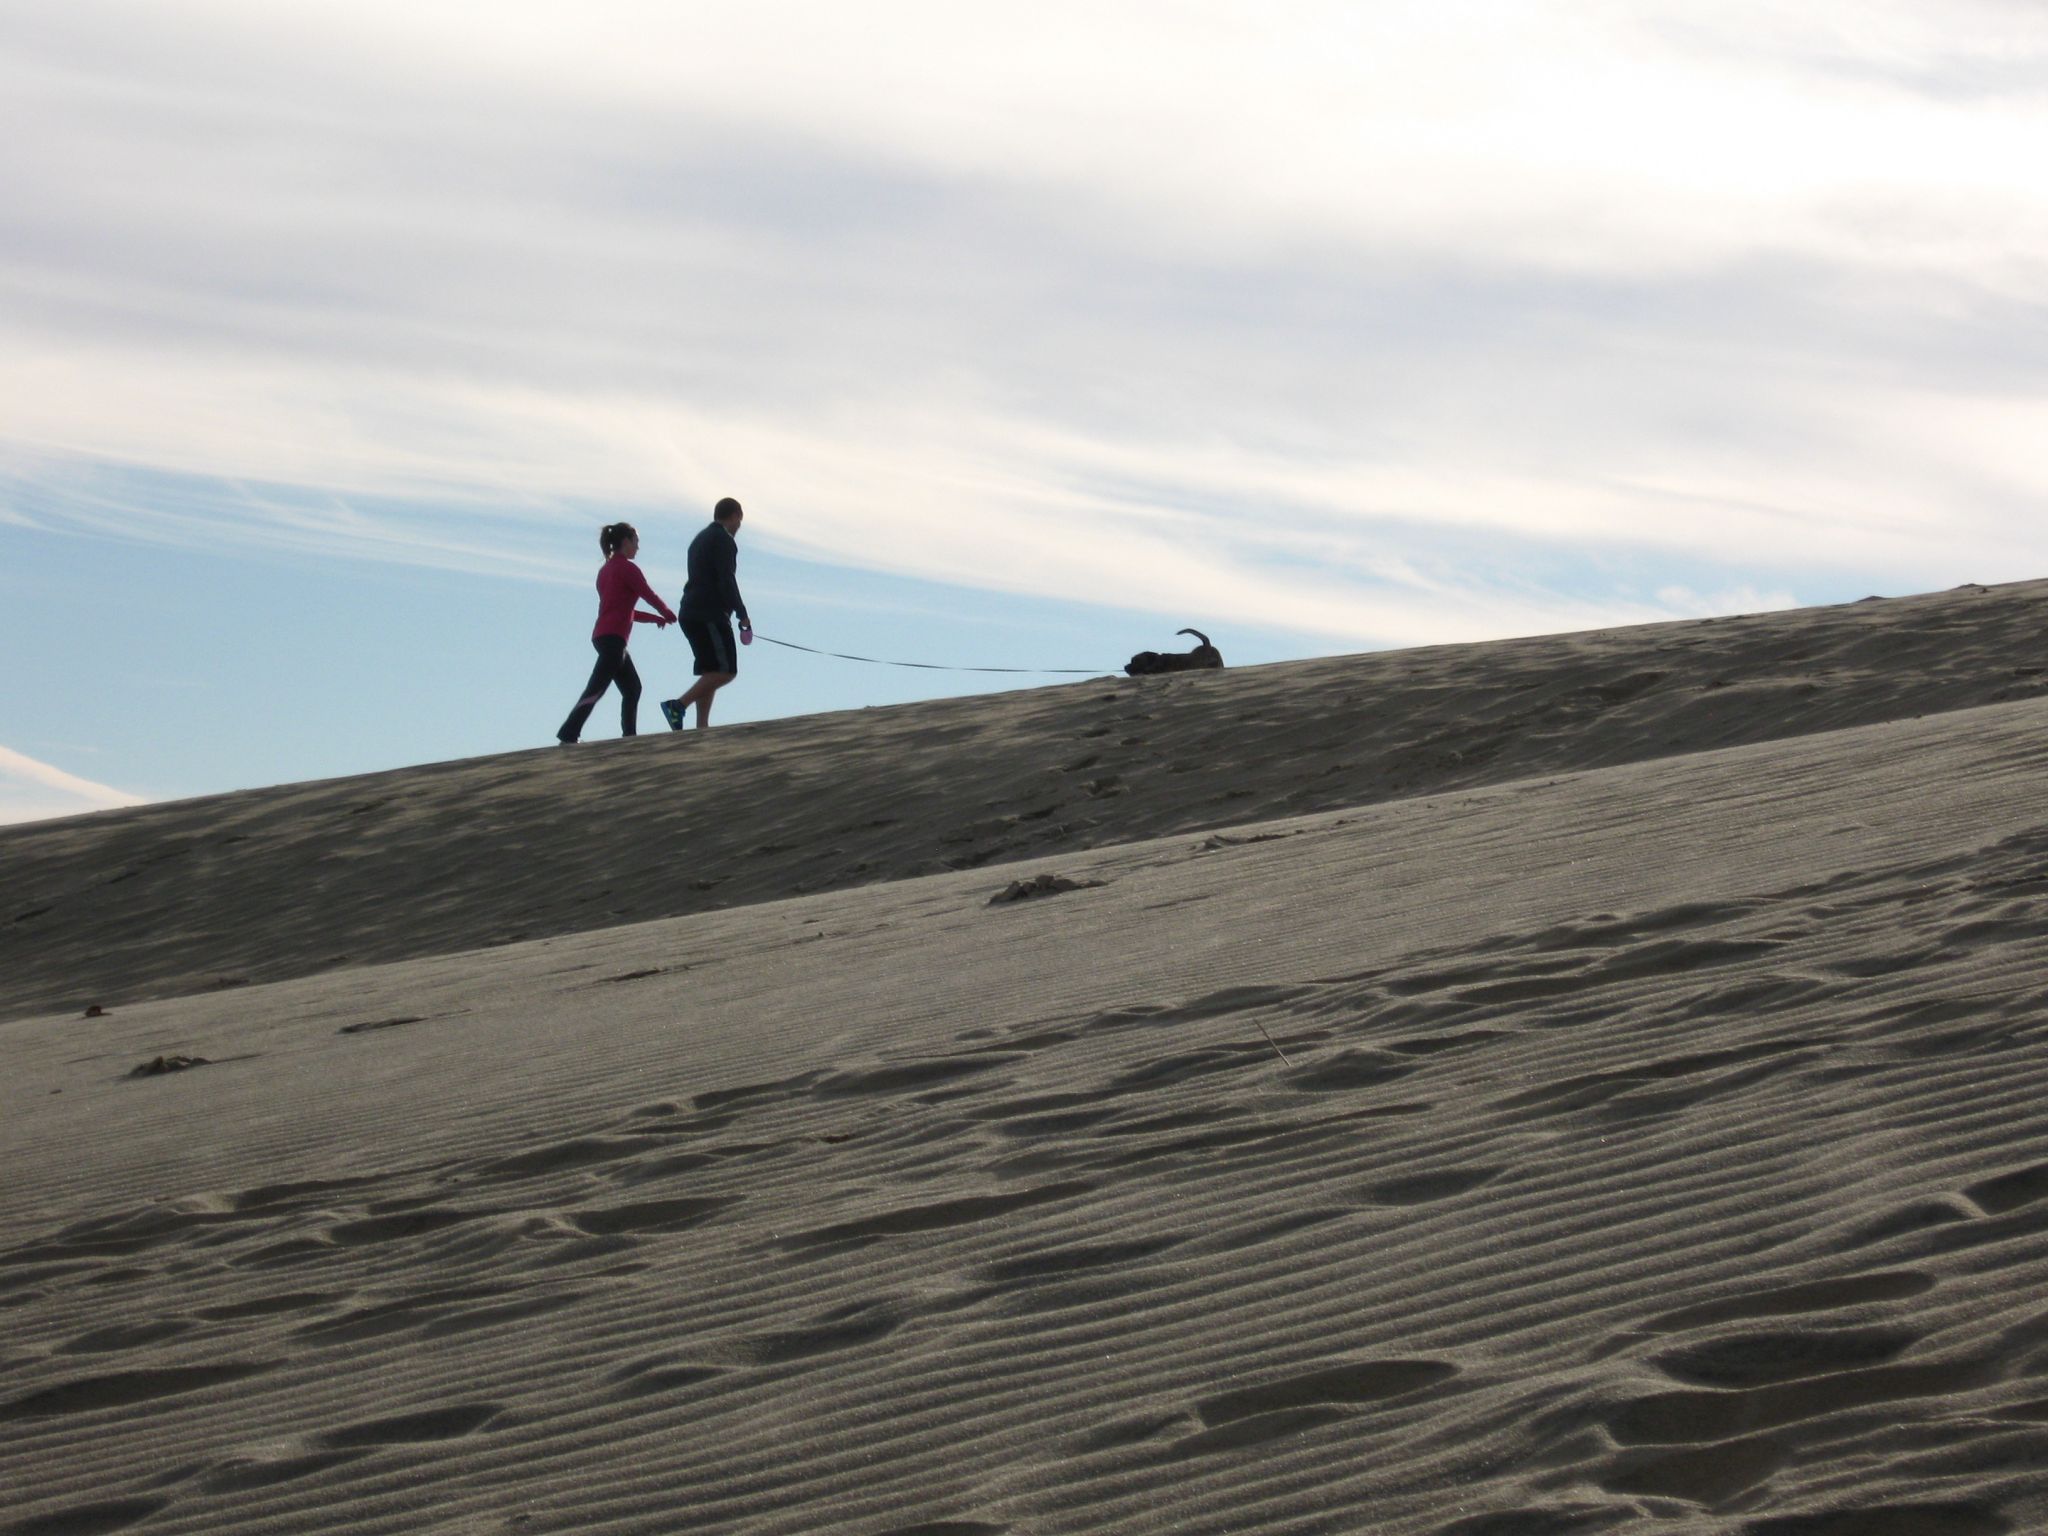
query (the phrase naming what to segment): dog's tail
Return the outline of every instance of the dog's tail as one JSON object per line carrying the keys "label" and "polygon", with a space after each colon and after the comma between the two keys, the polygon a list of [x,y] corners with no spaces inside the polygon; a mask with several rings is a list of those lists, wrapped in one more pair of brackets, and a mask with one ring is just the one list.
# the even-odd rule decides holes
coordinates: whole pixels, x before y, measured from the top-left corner
{"label": "dog's tail", "polygon": [[1207,636],[1200,631],[1190,628],[1182,628],[1175,633],[1194,636],[1203,646],[1210,646],[1211,642]]}

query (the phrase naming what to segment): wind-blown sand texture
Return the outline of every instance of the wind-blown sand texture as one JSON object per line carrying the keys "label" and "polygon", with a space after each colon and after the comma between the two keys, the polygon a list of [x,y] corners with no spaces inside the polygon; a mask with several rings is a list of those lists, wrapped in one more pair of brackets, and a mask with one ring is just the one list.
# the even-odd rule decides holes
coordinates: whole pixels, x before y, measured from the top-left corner
{"label": "wind-blown sand texture", "polygon": [[0,1532],[809,1532],[933,1536],[1077,1532],[1752,1533],[1756,1536],[1951,1536],[2048,1529],[2048,711],[2040,637],[2048,586],[2033,584],[1829,610],[1060,689],[521,756],[120,812],[0,833],[5,939],[0,1208]]}

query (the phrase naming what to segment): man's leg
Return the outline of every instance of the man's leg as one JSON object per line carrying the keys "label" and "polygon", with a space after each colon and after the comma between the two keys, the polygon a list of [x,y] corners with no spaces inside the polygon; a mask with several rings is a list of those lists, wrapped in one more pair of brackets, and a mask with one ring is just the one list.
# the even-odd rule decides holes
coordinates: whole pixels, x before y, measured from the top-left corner
{"label": "man's leg", "polygon": [[697,725],[700,729],[708,727],[710,709],[713,697],[718,690],[733,680],[736,674],[730,673],[714,673],[700,678],[697,687],[692,690],[693,694],[702,694],[695,699]]}
{"label": "man's leg", "polygon": [[709,704],[712,695],[737,674],[730,673],[707,673],[699,676],[690,688],[675,701],[679,714],[686,713],[694,704],[697,711],[697,722],[700,727],[707,724]]}

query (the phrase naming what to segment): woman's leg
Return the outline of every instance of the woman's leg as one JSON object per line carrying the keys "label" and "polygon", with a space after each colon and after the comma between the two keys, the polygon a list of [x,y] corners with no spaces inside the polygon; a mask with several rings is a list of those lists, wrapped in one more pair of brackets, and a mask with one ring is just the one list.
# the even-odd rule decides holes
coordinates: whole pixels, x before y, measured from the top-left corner
{"label": "woman's leg", "polygon": [[642,691],[642,683],[631,657],[622,651],[614,679],[621,696],[622,737],[636,736],[637,707]]}
{"label": "woman's leg", "polygon": [[557,734],[558,741],[571,744],[579,739],[583,727],[594,707],[614,678],[625,651],[625,642],[622,637],[606,635],[593,638],[593,645],[597,652],[597,660],[583,695],[573,708]]}

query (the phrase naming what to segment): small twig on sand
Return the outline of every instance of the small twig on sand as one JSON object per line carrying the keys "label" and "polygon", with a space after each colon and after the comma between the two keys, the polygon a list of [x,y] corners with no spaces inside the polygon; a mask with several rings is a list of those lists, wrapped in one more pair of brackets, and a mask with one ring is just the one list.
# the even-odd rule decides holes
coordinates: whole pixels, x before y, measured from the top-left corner
{"label": "small twig on sand", "polygon": [[1263,1024],[1258,1021],[1254,1020],[1261,1033],[1272,1047],[1283,1063],[1291,1067],[1291,1062],[1267,1030]]}

